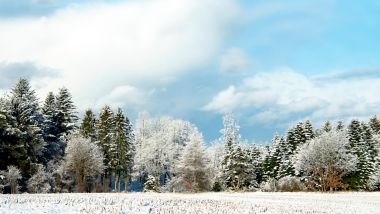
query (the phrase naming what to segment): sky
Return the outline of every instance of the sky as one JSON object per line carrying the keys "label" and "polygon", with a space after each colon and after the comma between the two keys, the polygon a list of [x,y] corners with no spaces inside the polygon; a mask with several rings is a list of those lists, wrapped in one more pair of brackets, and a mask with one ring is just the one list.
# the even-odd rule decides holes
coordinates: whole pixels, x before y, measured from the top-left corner
{"label": "sky", "polygon": [[202,132],[207,143],[219,137],[223,113],[232,112],[240,124],[242,137],[256,143],[268,143],[275,133],[284,134],[287,129],[299,121],[310,119],[317,128],[327,120],[335,121],[342,120],[347,123],[353,118],[366,120],[371,116],[380,113],[380,2],[375,0],[312,0],[308,1],[294,0],[127,0],[0,0],[0,91],[5,92],[21,77],[28,78],[42,101],[49,91],[57,92],[63,85],[69,89],[80,113],[89,107],[97,111],[107,103],[114,108],[122,107],[130,118],[135,119],[138,112],[147,111],[153,116],[167,115],[193,122]]}

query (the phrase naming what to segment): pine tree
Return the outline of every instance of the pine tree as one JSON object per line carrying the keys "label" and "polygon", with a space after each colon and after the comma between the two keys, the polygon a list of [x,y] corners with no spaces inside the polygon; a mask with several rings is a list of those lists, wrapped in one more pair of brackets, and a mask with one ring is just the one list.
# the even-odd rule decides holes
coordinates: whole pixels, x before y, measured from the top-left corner
{"label": "pine tree", "polygon": [[8,148],[10,159],[11,159],[9,164],[14,164],[19,167],[25,178],[29,177],[32,171],[36,170],[38,159],[41,159],[45,147],[45,143],[42,137],[42,132],[41,128],[42,118],[38,104],[38,100],[35,94],[35,91],[31,89],[29,82],[25,79],[20,79],[11,91],[9,99],[9,109],[8,109],[11,128],[10,133],[13,143]]}
{"label": "pine tree", "polygon": [[304,133],[306,138],[306,141],[313,139],[314,137],[315,136],[313,127],[310,120],[307,120],[305,123],[304,129]]}
{"label": "pine tree", "polygon": [[336,127],[336,130],[339,131],[343,131],[344,129],[344,125],[342,121],[338,121],[338,123]]}
{"label": "pine tree", "polygon": [[324,125],[323,130],[325,132],[330,132],[332,130],[332,126],[330,121],[326,121]]}
{"label": "pine tree", "polygon": [[356,166],[357,170],[351,173],[345,177],[345,182],[349,184],[351,188],[356,189],[362,188],[363,186],[363,181],[364,177],[363,172],[367,166],[366,156],[364,151],[363,150],[364,143],[363,138],[363,130],[361,124],[359,120],[353,119],[348,127],[348,131],[349,147],[349,152],[357,157],[358,161],[357,165]]}
{"label": "pine tree", "polygon": [[54,158],[58,160],[62,158],[64,153],[64,146],[63,142],[59,139],[60,133],[61,135],[58,125],[58,121],[55,96],[50,91],[45,100],[44,104],[42,108],[43,124],[43,136],[47,144],[44,161],[45,164],[50,160]]}
{"label": "pine tree", "polygon": [[223,170],[225,187],[232,189],[236,191],[247,188],[250,188],[257,185],[255,181],[255,177],[252,166],[249,161],[248,152],[244,149],[238,144],[234,144],[232,151],[230,155],[230,158]]}
{"label": "pine tree", "polygon": [[61,135],[66,134],[64,135],[68,135],[70,134],[77,128],[76,123],[78,120],[78,118],[75,105],[73,104],[72,97],[70,93],[66,87],[60,89],[58,94],[56,98],[56,105],[58,121],[58,126],[60,130]]}
{"label": "pine tree", "polygon": [[294,153],[291,149],[290,145],[282,138],[281,137],[279,143],[278,147],[279,151],[279,155],[280,159],[278,172],[276,178],[279,179],[280,179],[287,176],[294,176],[295,174],[295,172],[291,159]]}
{"label": "pine tree", "polygon": [[268,153],[264,159],[263,166],[263,181],[267,181],[272,178],[276,178],[278,176],[278,172],[280,168],[281,162],[281,154],[280,147],[281,139],[277,134],[272,140],[272,145],[268,149]]}
{"label": "pine tree", "polygon": [[106,105],[102,109],[100,113],[99,118],[97,125],[97,134],[98,144],[104,153],[104,166],[106,167],[103,178],[103,185],[104,191],[108,191],[109,188],[107,183],[110,176],[110,157],[111,153],[110,152],[111,145],[113,142],[114,124],[113,113],[110,107]]}
{"label": "pine tree", "polygon": [[378,154],[373,137],[372,131],[370,127],[370,126],[365,123],[361,123],[362,133],[361,140],[359,144],[359,148],[358,157],[359,155],[358,171],[360,179],[360,184],[361,188],[368,188],[367,184],[368,184],[370,177],[376,172],[377,166],[376,167],[377,162],[376,161]]}
{"label": "pine tree", "polygon": [[248,152],[249,158],[249,164],[251,164],[253,169],[254,174],[256,175],[256,179],[257,183],[261,183],[261,182],[263,178],[263,163],[264,161],[262,152],[258,146],[254,145],[253,145]]}
{"label": "pine tree", "polygon": [[127,189],[127,184],[128,174],[131,167],[133,157],[130,156],[133,155],[133,151],[132,141],[133,139],[131,135],[132,133],[132,128],[128,118],[125,117],[123,112],[121,108],[118,108],[113,120],[114,124],[114,128],[113,139],[112,139],[109,151],[110,163],[110,167],[114,174],[115,180],[115,184],[114,189],[117,190],[117,184],[120,191],[120,178],[122,174],[124,177],[124,184],[125,192]]}
{"label": "pine tree", "polygon": [[371,128],[375,134],[380,134],[380,120],[376,115],[371,118],[369,123]]}
{"label": "pine tree", "polygon": [[83,137],[88,138],[89,138],[93,141],[97,140],[96,139],[96,123],[97,123],[95,114],[93,113],[91,109],[87,109],[85,113],[84,117],[80,126],[80,133]]}

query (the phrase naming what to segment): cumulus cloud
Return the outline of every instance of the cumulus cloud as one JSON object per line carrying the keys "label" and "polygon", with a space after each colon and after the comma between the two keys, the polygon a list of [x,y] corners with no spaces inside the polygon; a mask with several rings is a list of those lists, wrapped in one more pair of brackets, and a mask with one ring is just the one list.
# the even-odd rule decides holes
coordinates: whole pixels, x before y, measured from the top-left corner
{"label": "cumulus cloud", "polygon": [[221,61],[220,67],[221,71],[226,72],[242,72],[246,71],[250,64],[249,58],[248,57],[241,49],[237,48],[231,48],[222,56]]}
{"label": "cumulus cloud", "polygon": [[149,94],[142,90],[130,85],[123,85],[115,88],[107,95],[98,101],[96,105],[97,108],[101,108],[103,106],[107,104],[116,107],[127,107],[125,106],[137,108],[143,106],[146,102],[149,96]]}
{"label": "cumulus cloud", "polygon": [[220,48],[231,29],[238,20],[239,9],[237,2],[230,0],[184,0],[180,3],[176,0],[141,0],[110,4],[103,3],[75,5],[59,10],[45,17],[0,19],[0,59],[9,62],[18,62],[31,61],[47,67],[61,71],[61,77],[46,83],[47,87],[41,88],[41,92],[45,93],[53,88],[64,85],[70,89],[79,106],[84,103],[95,103],[107,96],[115,90],[115,86],[126,85],[132,85],[137,88],[155,87],[160,84],[166,84],[184,74],[206,65],[217,57]]}
{"label": "cumulus cloud", "polygon": [[348,119],[354,117],[367,117],[376,113],[380,107],[380,97],[378,93],[380,90],[380,77],[371,76],[360,78],[350,78],[317,80],[313,77],[308,77],[289,69],[283,69],[277,71],[258,74],[250,78],[246,78],[238,86],[230,86],[226,89],[218,93],[204,108],[204,110],[221,112],[230,111],[240,111],[251,112],[247,116],[252,122],[261,123],[281,122],[285,123],[291,120],[308,118],[318,122],[330,119]]}

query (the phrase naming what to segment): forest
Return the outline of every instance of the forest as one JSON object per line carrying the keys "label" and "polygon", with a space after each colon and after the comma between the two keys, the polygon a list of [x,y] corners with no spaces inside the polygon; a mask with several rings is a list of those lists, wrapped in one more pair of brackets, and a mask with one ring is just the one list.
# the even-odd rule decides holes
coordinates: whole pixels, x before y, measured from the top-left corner
{"label": "forest", "polygon": [[165,116],[152,117],[146,112],[140,112],[134,125],[121,108],[113,109],[106,104],[98,113],[93,109],[86,109],[81,119],[68,88],[60,88],[57,94],[50,92],[41,103],[27,79],[20,79],[8,92],[0,97],[0,191],[4,193],[56,193],[79,192],[124,192],[139,191],[152,192],[263,191],[363,191],[378,191],[380,187],[380,119],[374,116],[366,121],[353,119],[345,125],[343,121],[326,121],[322,127],[315,128],[310,120],[300,121],[290,128],[282,135],[275,135],[270,145],[253,144],[242,138],[239,133],[239,125],[232,113],[226,113],[223,117],[223,127],[220,131],[220,137],[212,142],[205,142],[202,135],[195,125],[188,121]]}

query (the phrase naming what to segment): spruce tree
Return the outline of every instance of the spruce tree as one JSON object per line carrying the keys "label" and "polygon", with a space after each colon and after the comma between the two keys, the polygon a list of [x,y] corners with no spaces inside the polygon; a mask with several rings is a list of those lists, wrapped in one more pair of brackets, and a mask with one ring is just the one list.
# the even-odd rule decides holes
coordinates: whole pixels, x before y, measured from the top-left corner
{"label": "spruce tree", "polygon": [[37,98],[29,83],[26,79],[20,79],[10,92],[9,103],[10,124],[11,124],[10,134],[13,142],[8,148],[11,163],[8,164],[16,163],[14,164],[19,167],[25,178],[28,178],[37,167],[36,163],[42,158],[42,155],[45,148],[45,143],[42,137],[42,129],[41,131],[42,118],[39,107]]}
{"label": "spruce tree", "polygon": [[264,161],[262,166],[263,172],[263,181],[267,181],[272,178],[277,178],[281,163],[281,152],[280,147],[281,139],[277,134],[273,139],[272,141],[272,145],[266,149],[268,149],[268,154],[265,156]]}
{"label": "spruce tree", "polygon": [[364,144],[363,139],[363,132],[361,124],[359,120],[353,119],[349,125],[348,128],[348,133],[349,144],[350,144],[348,149],[350,153],[354,155],[358,158],[357,169],[356,171],[352,172],[344,178],[345,182],[349,184],[351,188],[356,189],[358,189],[362,188],[363,184],[363,171],[366,167],[366,158],[364,154],[362,149]]}
{"label": "spruce tree", "polygon": [[97,139],[98,144],[102,149],[104,153],[104,160],[105,172],[103,178],[103,187],[104,191],[108,191],[109,190],[108,183],[108,178],[109,180],[111,170],[110,169],[110,157],[111,153],[110,150],[113,139],[114,127],[114,121],[112,109],[107,105],[102,108],[102,109],[100,113],[99,118],[97,125]]}
{"label": "spruce tree", "polygon": [[70,93],[67,88],[64,87],[60,89],[56,98],[56,105],[58,121],[58,126],[60,130],[61,135],[68,135],[74,131],[77,127],[76,123],[78,120],[78,118],[75,105],[73,104],[72,97]]}
{"label": "spruce tree", "polygon": [[369,123],[371,128],[375,134],[380,134],[380,120],[376,115],[371,118]]}
{"label": "spruce tree", "polygon": [[56,103],[55,97],[53,93],[49,92],[45,100],[44,104],[42,108],[43,120],[43,136],[47,144],[47,149],[45,153],[45,160],[44,158],[45,163],[50,160],[54,158],[58,160],[62,158],[64,154],[64,146],[63,142],[59,139],[60,133],[61,135],[58,125],[58,121]]}
{"label": "spruce tree", "polygon": [[255,179],[252,166],[249,161],[248,152],[239,145],[235,144],[232,149],[229,160],[226,165],[224,169],[224,178],[225,186],[230,189],[237,191],[242,189],[249,188],[256,185]]}
{"label": "spruce tree", "polygon": [[323,131],[326,132],[330,132],[332,130],[332,126],[330,121],[326,121],[323,127]]}
{"label": "spruce tree", "polygon": [[287,176],[294,176],[295,172],[291,159],[294,153],[291,149],[290,145],[281,137],[279,141],[279,145],[278,145],[280,161],[279,164],[279,168],[276,177],[278,179],[280,179]]}
{"label": "spruce tree", "polygon": [[314,134],[314,130],[312,124],[310,120],[308,120],[305,122],[304,131],[305,137],[307,141],[313,139],[315,135]]}
{"label": "spruce tree", "polygon": [[83,137],[88,138],[90,138],[92,142],[96,141],[96,117],[92,110],[91,109],[87,109],[85,112],[85,113],[84,117],[80,126],[80,133]]}
{"label": "spruce tree", "polygon": [[344,125],[342,121],[338,121],[336,128],[337,131],[344,131]]}
{"label": "spruce tree", "polygon": [[114,124],[114,129],[113,138],[110,145],[109,151],[110,163],[110,167],[113,172],[115,176],[115,184],[114,189],[117,190],[117,184],[120,191],[120,185],[121,181],[120,180],[122,174],[124,177],[124,187],[126,192],[127,184],[128,174],[131,167],[130,166],[132,161],[131,154],[130,150],[132,149],[131,128],[132,128],[128,118],[125,117],[123,112],[121,108],[118,108],[113,120]]}

